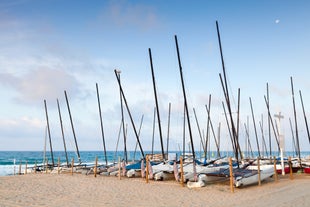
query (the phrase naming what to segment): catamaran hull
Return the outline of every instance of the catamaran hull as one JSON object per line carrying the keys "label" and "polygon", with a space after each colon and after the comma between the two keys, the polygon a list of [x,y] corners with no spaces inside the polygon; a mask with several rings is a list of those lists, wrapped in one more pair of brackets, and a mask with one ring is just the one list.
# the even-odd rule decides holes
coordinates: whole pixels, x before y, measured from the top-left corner
{"label": "catamaran hull", "polygon": [[137,177],[141,177],[141,170],[135,169],[130,169],[132,170],[128,170],[126,174],[128,178]]}
{"label": "catamaran hull", "polygon": [[167,180],[171,180],[175,179],[175,177],[173,171],[171,172],[167,172],[161,171],[155,174],[154,175],[154,180],[159,181]]}
{"label": "catamaran hull", "polygon": [[304,167],[304,173],[309,174],[310,174],[310,167],[306,167],[305,169]]}
{"label": "catamaran hull", "polygon": [[[236,187],[238,187],[250,185],[257,183],[258,183],[259,178],[258,173],[257,173],[249,175],[236,177],[234,183]],[[268,167],[264,167],[263,170],[260,171],[260,180],[263,181],[270,177],[274,175],[274,170],[272,166],[266,166]]]}

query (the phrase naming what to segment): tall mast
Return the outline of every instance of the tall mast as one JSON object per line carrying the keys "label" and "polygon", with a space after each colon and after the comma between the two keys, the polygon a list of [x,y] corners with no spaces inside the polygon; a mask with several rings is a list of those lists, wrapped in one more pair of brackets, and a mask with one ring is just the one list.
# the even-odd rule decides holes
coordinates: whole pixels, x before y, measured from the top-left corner
{"label": "tall mast", "polygon": [[295,140],[294,133],[292,125],[291,118],[289,118],[290,127],[292,136],[293,146],[296,156],[298,156],[298,153],[297,150],[298,152]]}
{"label": "tall mast", "polygon": [[217,157],[220,157],[220,151],[218,142],[217,142],[213,126],[210,115],[210,108],[211,94],[209,96],[209,108],[206,104],[205,106],[207,111],[208,121],[210,124],[211,130],[213,135],[217,150]]}
{"label": "tall mast", "polygon": [[65,152],[67,166],[69,166],[69,162],[67,152],[65,139],[63,126],[61,114],[60,110],[59,101],[57,98],[57,103],[59,115],[61,128],[62,135],[64,148]]}
{"label": "tall mast", "polygon": [[[167,146],[166,152],[168,156],[169,144],[170,129],[170,120],[171,108],[171,104],[169,101],[169,108],[168,117],[168,121],[167,136],[167,145],[166,148]],[[167,158],[168,160],[168,157]]]}
{"label": "tall mast", "polygon": [[[208,145],[210,141],[209,135],[210,123],[210,118],[208,115],[207,120],[206,134],[205,149],[205,161],[206,163],[207,159]],[[208,108],[212,107],[211,106],[211,93],[209,96],[208,104]]]}
{"label": "tall mast", "polygon": [[[268,117],[268,127],[269,143],[269,149],[270,159],[272,155],[271,137],[271,126],[270,128],[271,122],[269,115]],[[267,100],[269,106],[269,87],[268,82],[266,86],[267,92]]]}
{"label": "tall mast", "polygon": [[175,39],[177,54],[179,66],[181,80],[183,93],[184,101],[184,103],[186,115],[188,127],[190,139],[192,152],[193,154],[193,159],[195,162],[195,153],[193,139],[192,134],[190,121],[188,107],[186,95],[184,82],[183,77],[181,62],[179,51],[178,43],[176,34],[175,36]]}
{"label": "tall mast", "polygon": [[239,121],[240,113],[240,88],[238,88],[238,103],[237,118],[237,125],[236,136],[238,151],[239,151],[241,160],[243,159],[243,156],[240,145],[239,144],[239,125],[240,119]]}
{"label": "tall mast", "polygon": [[54,165],[54,159],[53,154],[52,143],[50,129],[48,115],[47,109],[46,100],[44,100],[44,103],[46,115],[47,126],[49,139],[50,146],[51,156],[53,167]]}
{"label": "tall mast", "polygon": [[[144,115],[142,115],[139,128],[138,135],[140,138],[140,134],[143,122]],[[134,153],[134,157],[133,155],[134,158],[133,158],[135,161],[135,157],[137,148],[138,142],[136,142]]]}
{"label": "tall mast", "polygon": [[270,109],[269,102],[267,100],[266,96],[264,96],[265,103],[267,108],[268,116],[273,130],[276,141],[278,148],[278,152],[280,152],[280,147],[279,140],[278,140],[274,124],[270,113]]}
{"label": "tall mast", "polygon": [[235,148],[234,141],[233,137],[232,136],[231,130],[229,125],[229,121],[228,120],[226,111],[225,106],[223,101],[222,104],[222,105],[224,113],[225,118],[229,133],[229,136],[231,140],[232,146],[233,151],[236,153],[237,153]]}
{"label": "tall mast", "polygon": [[259,143],[258,139],[256,126],[255,121],[253,110],[251,98],[249,98],[250,102],[251,109],[253,122],[254,126],[254,128],[256,140],[258,152],[259,157],[261,157]]}
{"label": "tall mast", "polygon": [[68,110],[71,124],[73,134],[75,142],[76,149],[79,162],[80,163],[82,163],[81,160],[78,146],[76,137],[74,128],[73,123],[73,122],[72,118],[69,104],[66,91],[64,91],[65,96]]}
{"label": "tall mast", "polygon": [[122,123],[124,122],[121,121],[118,133],[118,136],[116,146],[114,155],[113,164],[117,163],[116,162],[116,157],[118,153],[118,147],[121,134],[122,130]]}
{"label": "tall mast", "polygon": [[228,110],[230,116],[230,120],[231,124],[233,138],[234,142],[235,154],[237,161],[239,160],[238,146],[238,139],[236,130],[233,119],[232,115],[232,111],[231,109],[229,93],[227,83],[226,73],[224,61],[222,49],[220,34],[217,20],[216,23],[216,25],[218,37],[219,46],[220,50],[222,66],[224,78],[224,85],[222,84],[224,89],[224,93]]}
{"label": "tall mast", "polygon": [[124,115],[123,108],[123,101],[121,91],[121,84],[120,75],[121,71],[119,70],[118,69],[117,74],[116,72],[119,81],[120,95],[119,93],[120,97],[121,111],[122,122],[123,134],[124,146],[124,150],[123,154],[126,164],[128,160],[127,159],[127,155],[126,140],[125,125]]}
{"label": "tall mast", "polygon": [[151,50],[149,47],[149,54],[151,69],[152,75],[153,85],[155,100],[157,114],[157,118],[158,122],[159,132],[161,147],[163,159],[165,159],[165,156],[163,142],[162,132],[160,116],[159,109],[158,99],[157,97],[156,84],[154,72],[153,65]]}
{"label": "tall mast", "polygon": [[[298,133],[297,118],[295,104],[294,94],[293,81],[292,77],[290,77],[291,83],[292,95],[293,105],[294,115],[295,125],[295,129],[296,139],[298,152],[299,162],[301,162],[300,149],[299,140]],[[301,163],[300,164],[301,166]]]}
{"label": "tall mast", "polygon": [[105,140],[104,133],[103,125],[102,116],[101,108],[100,103],[100,99],[98,85],[96,82],[96,89],[97,95],[98,105],[100,120],[101,131],[103,144],[104,152],[104,154],[106,165],[108,165],[106,150]]}
{"label": "tall mast", "polygon": [[[153,124],[152,139],[152,149],[151,147],[152,151],[151,150],[152,157],[154,154],[154,140],[155,130],[155,126],[156,112],[156,107],[154,107],[153,118]],[[164,160],[164,157],[163,158]]]}
{"label": "tall mast", "polygon": [[45,128],[45,135],[44,142],[43,157],[43,164],[42,162],[43,165],[43,169],[44,167],[45,162],[46,164],[46,146],[47,132],[47,125]]}
{"label": "tall mast", "polygon": [[140,149],[140,151],[142,155],[143,159],[145,158],[143,150],[140,142],[138,133],[135,126],[133,119],[128,106],[127,101],[125,96],[120,82],[120,78],[118,74],[119,73],[116,69],[114,70],[117,80],[117,81],[119,85],[121,94],[124,100],[126,108],[132,124],[136,138]]}
{"label": "tall mast", "polygon": [[280,139],[280,155],[281,161],[282,175],[284,175],[285,174],[284,169],[284,153],[283,155],[285,148],[285,144],[284,135],[282,135],[281,130],[281,119],[285,118],[284,117],[283,114],[282,116],[280,111],[279,114],[275,114],[274,117],[278,118],[278,128],[277,126],[278,135]]}
{"label": "tall mast", "polygon": [[268,154],[267,145],[266,144],[264,135],[263,122],[263,117],[261,122],[259,122],[259,123],[261,131],[262,137],[262,155],[264,156],[265,151],[267,156]]}
{"label": "tall mast", "polygon": [[186,134],[185,136],[186,130],[185,126],[186,124],[186,119],[185,115],[186,117],[185,106],[183,106],[183,157],[185,157],[186,142],[185,137],[186,139]]}
{"label": "tall mast", "polygon": [[300,97],[302,105],[303,113],[306,126],[307,133],[309,141],[310,144],[310,135],[308,125],[307,118],[305,112],[303,101],[302,97],[301,90],[299,90]]}
{"label": "tall mast", "polygon": [[250,141],[249,134],[249,122],[248,124],[249,120],[247,117],[247,124],[244,123],[244,124],[246,135],[247,139],[246,137],[248,145],[248,149],[247,150],[249,155],[249,150],[251,153],[251,157],[254,158],[254,157]]}
{"label": "tall mast", "polygon": [[217,136],[218,147],[219,145],[220,147],[220,138],[221,126],[221,122],[219,122],[218,129],[217,133],[218,131]]}
{"label": "tall mast", "polygon": [[201,145],[203,148],[204,153],[205,155],[206,151],[203,140],[202,134],[200,128],[200,127],[196,113],[195,108],[193,108],[193,112],[194,112],[195,119],[199,134],[201,143]]}

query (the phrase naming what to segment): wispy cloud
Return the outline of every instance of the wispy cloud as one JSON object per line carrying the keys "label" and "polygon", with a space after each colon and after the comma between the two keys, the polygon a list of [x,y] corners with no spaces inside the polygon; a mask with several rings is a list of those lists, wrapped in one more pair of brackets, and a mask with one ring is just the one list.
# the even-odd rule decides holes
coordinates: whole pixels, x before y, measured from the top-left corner
{"label": "wispy cloud", "polygon": [[[21,116],[23,117],[19,117],[8,119],[0,119],[0,123],[1,137],[6,137],[19,135],[21,134],[28,135],[32,134],[32,135],[36,134],[36,131],[32,129],[34,128],[39,129],[44,127],[46,123],[41,121],[40,119],[27,116]],[[18,132],[20,133],[15,133]]]}
{"label": "wispy cloud", "polygon": [[34,1],[32,0],[1,0],[0,5],[0,12],[6,11],[13,7],[27,3],[31,2],[29,1]]}
{"label": "wispy cloud", "polygon": [[79,85],[75,77],[69,74],[64,70],[45,68],[39,68],[37,69],[28,71],[27,73],[19,77],[15,76],[11,74],[0,74],[1,83],[5,85],[15,89],[17,93],[17,96],[13,98],[19,103],[23,103],[31,104],[41,102],[44,97],[48,97],[54,100],[61,95],[62,97],[64,89],[69,89],[73,91],[79,90]]}
{"label": "wispy cloud", "polygon": [[139,4],[135,4],[131,2],[123,1],[117,2],[113,1],[105,8],[104,8],[99,16],[99,22],[105,26],[107,25],[115,27],[124,28],[130,28],[134,30],[136,29],[141,30],[148,30],[160,26],[160,22],[156,13],[155,8],[150,6]]}

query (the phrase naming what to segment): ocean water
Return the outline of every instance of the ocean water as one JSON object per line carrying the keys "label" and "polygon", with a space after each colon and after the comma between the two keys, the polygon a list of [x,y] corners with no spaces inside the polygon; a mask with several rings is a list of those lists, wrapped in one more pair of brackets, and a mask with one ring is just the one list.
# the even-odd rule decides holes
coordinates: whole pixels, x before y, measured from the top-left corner
{"label": "ocean water", "polygon": [[[22,173],[26,166],[26,162],[28,167],[34,166],[35,164],[40,165],[44,162],[44,153],[41,151],[0,151],[0,176],[15,175],[19,170],[20,165]],[[98,164],[105,164],[105,157],[103,151],[80,151],[80,157],[83,164],[93,164],[95,161],[97,155],[98,158]],[[116,153],[113,151],[107,151],[107,160],[109,164],[117,162],[119,158],[123,159],[124,153],[120,151]],[[60,163],[65,164],[66,162],[66,157],[64,151],[55,151],[53,154],[54,159],[54,163],[57,164],[59,157]],[[140,152],[128,151],[127,156],[128,161],[138,160],[142,157]],[[70,151],[68,154],[68,160],[70,164],[73,158],[75,163],[78,163],[78,158],[75,152]],[[221,152],[221,157],[234,156],[233,152]],[[51,154],[47,151],[45,155],[49,163],[52,163]],[[301,156],[302,158],[310,156],[310,152],[301,152]],[[217,152],[213,151],[209,153],[210,158],[216,158]],[[203,152],[199,153],[196,153],[196,159],[203,159]],[[296,157],[294,152],[286,152],[286,156]],[[272,152],[273,156],[279,156],[278,152]],[[258,156],[258,152],[253,152],[254,157]],[[179,156],[181,155],[181,152],[170,152],[175,153]],[[150,150],[143,153],[146,154],[151,154]],[[161,152],[157,151],[153,154],[160,154]],[[246,157],[249,153],[245,153]]]}
{"label": "ocean water", "polygon": [[[0,176],[13,175],[19,172],[19,166],[21,166],[21,171],[23,172],[25,168],[27,162],[27,168],[36,165],[42,165],[44,161],[44,152],[40,151],[0,151]],[[103,151],[81,151],[80,154],[81,162],[84,164],[90,164],[95,163],[96,155],[98,158],[98,164],[105,164],[105,157]],[[118,161],[119,157],[123,158],[125,153],[121,152],[107,151],[107,160],[109,164],[113,163]],[[59,157],[61,164],[66,164],[66,154],[62,151],[54,151],[53,154],[55,166],[58,162]],[[141,153],[137,151],[138,152],[132,152],[127,153],[128,160],[133,160],[133,159],[137,160],[141,159]],[[78,164],[78,158],[77,153],[71,151],[67,153],[68,157],[68,161],[70,164],[73,158],[74,162]],[[51,152],[46,152],[45,156],[49,164],[52,164]]]}

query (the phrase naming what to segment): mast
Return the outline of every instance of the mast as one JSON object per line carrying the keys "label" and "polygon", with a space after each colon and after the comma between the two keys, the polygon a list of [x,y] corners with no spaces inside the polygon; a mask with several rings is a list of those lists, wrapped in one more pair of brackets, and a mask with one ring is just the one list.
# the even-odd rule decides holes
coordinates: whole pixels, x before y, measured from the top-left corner
{"label": "mast", "polygon": [[[140,134],[143,122],[144,116],[145,115],[142,115],[139,128],[138,135],[140,138]],[[135,161],[135,157],[137,148],[138,142],[136,142],[134,153],[134,159]]]}
{"label": "mast", "polygon": [[213,126],[210,116],[210,111],[207,106],[208,105],[205,105],[207,112],[208,116],[208,120],[210,120],[210,124],[211,130],[213,135],[217,150],[217,156],[220,157],[220,151],[218,142],[217,142]]}
{"label": "mast", "polygon": [[50,146],[51,156],[53,166],[54,168],[54,159],[53,154],[52,143],[50,129],[48,115],[47,109],[46,100],[44,100],[44,103],[46,115],[47,126],[49,139]]}
{"label": "mast", "polygon": [[121,111],[122,122],[123,134],[124,146],[124,150],[123,154],[126,164],[127,162],[127,155],[126,140],[125,125],[124,115],[123,108],[123,101],[121,91],[121,84],[120,75],[121,71],[119,69],[116,74],[118,78],[119,82],[120,93],[120,97]]}
{"label": "mast", "polygon": [[229,121],[228,120],[226,111],[225,106],[223,101],[222,104],[223,109],[226,122],[228,128],[229,134],[231,140],[232,146],[233,151],[236,152],[236,151],[232,135],[231,130],[229,125]]}
{"label": "mast", "polygon": [[303,113],[306,126],[307,133],[309,141],[310,144],[310,135],[308,125],[307,118],[305,112],[303,101],[302,97],[301,90],[299,90],[300,97],[302,105]]}
{"label": "mast", "polygon": [[[254,158],[254,156],[251,145],[249,135],[249,128],[248,130],[249,124],[246,125],[244,122],[245,131],[246,133],[248,146],[251,153],[252,158]],[[248,118],[247,121],[248,123]],[[248,152],[248,149],[247,150]]]}
{"label": "mast", "polygon": [[185,141],[186,135],[185,136],[186,130],[185,129],[186,121],[185,108],[183,105],[183,157],[185,157],[185,152],[186,148],[185,144],[186,146],[186,139]]}
{"label": "mast", "polygon": [[193,154],[193,163],[195,163],[195,158],[196,160],[194,146],[193,140],[191,127],[189,115],[187,100],[186,95],[184,82],[183,77],[181,62],[179,51],[177,36],[175,34],[175,41],[177,53],[178,60],[180,73],[181,80],[182,86],[183,95],[184,99],[184,104],[186,115],[188,127],[190,139],[192,152]]}
{"label": "mast", "polygon": [[290,127],[292,135],[293,146],[296,156],[298,156],[298,153],[297,150],[298,152],[295,140],[294,133],[292,125],[291,118],[289,118]]}
{"label": "mast", "polygon": [[259,157],[261,157],[259,143],[257,133],[255,121],[253,110],[251,98],[249,98],[250,102],[251,109],[253,122],[254,126],[254,128],[256,139],[257,146],[258,152]]}
{"label": "mast", "polygon": [[144,160],[145,157],[144,154],[139,138],[139,136],[136,129],[133,119],[128,106],[127,101],[125,96],[120,82],[119,71],[116,70],[116,69],[114,70],[117,80],[117,81],[119,85],[121,94],[124,100],[126,108],[132,124],[136,138],[140,149],[140,151]]}
{"label": "mast", "polygon": [[[238,163],[239,160],[238,151],[238,140],[236,130],[233,119],[232,114],[231,106],[230,104],[230,100],[226,75],[224,60],[223,55],[221,41],[219,29],[217,20],[216,22],[216,25],[218,37],[219,46],[220,50],[222,66],[224,78],[224,82],[222,85],[224,89],[224,93],[228,110],[230,116],[230,120],[231,124],[233,139],[234,141],[235,155]],[[222,83],[223,83],[223,81],[221,81]],[[221,75],[220,76],[221,78]]]}
{"label": "mast", "polygon": [[218,140],[217,138],[218,146],[220,146],[220,137],[221,133],[220,135],[221,131],[221,122],[219,122],[218,129],[217,133],[218,131],[217,136]]}
{"label": "mast", "polygon": [[198,120],[196,113],[195,108],[193,108],[193,112],[194,112],[195,119],[199,134],[201,142],[201,144],[203,148],[204,153],[206,153],[206,150],[203,143],[203,139],[200,128]]}
{"label": "mast", "polygon": [[280,152],[280,147],[279,140],[278,140],[275,128],[270,112],[269,102],[267,100],[266,96],[264,96],[265,103],[267,108],[268,114],[269,119],[273,130],[274,134],[277,144],[278,148],[278,152]]}
{"label": "mast", "polygon": [[96,82],[96,90],[97,94],[98,106],[99,112],[100,122],[101,130],[103,145],[104,150],[104,154],[106,165],[108,165],[106,150],[105,140],[104,133],[103,125],[102,116],[101,108],[100,103],[100,99],[98,85]]}
{"label": "mast", "polygon": [[[156,112],[156,107],[154,107],[153,118],[153,124],[152,139],[152,150],[151,153],[153,157],[154,154],[154,141],[155,127]],[[164,160],[164,157],[163,158]]]}
{"label": "mast", "polygon": [[[170,120],[171,108],[171,104],[169,101],[169,109],[168,118],[168,122],[167,137],[167,149],[166,152],[168,156],[169,143],[170,129]],[[167,158],[168,160],[168,157]]]}
{"label": "mast", "polygon": [[69,162],[67,152],[65,139],[63,126],[61,114],[60,110],[59,101],[57,98],[57,103],[59,115],[61,128],[62,135],[64,148],[65,152],[67,166],[69,166]]}
{"label": "mast", "polygon": [[117,163],[116,162],[116,158],[118,153],[118,147],[121,134],[122,128],[122,123],[124,122],[121,121],[118,133],[118,137],[117,141],[114,155],[113,164]]}
{"label": "mast", "polygon": [[44,165],[46,162],[46,146],[47,132],[47,125],[45,128],[45,135],[44,142],[43,157],[43,161],[42,166],[43,164],[43,168],[44,170]]}
{"label": "mast", "polygon": [[[217,142],[213,126],[210,116],[210,108],[209,109],[207,105],[205,105],[207,111],[208,119],[208,120],[210,124],[211,129],[215,142],[217,149],[217,157],[220,157],[220,151],[218,142]],[[211,99],[211,95],[209,95],[209,103]],[[210,107],[210,104],[209,106]]]}
{"label": "mast", "polygon": [[[209,142],[209,130],[210,122],[210,118],[208,115],[207,119],[208,117],[207,122],[206,136],[205,149],[205,163],[207,159],[208,144]],[[211,95],[209,95],[208,108],[212,107],[211,106]]]}
{"label": "mast", "polygon": [[284,117],[283,114],[282,116],[280,111],[279,114],[275,114],[274,117],[278,118],[278,128],[277,126],[278,135],[280,139],[280,153],[281,161],[282,175],[286,174],[285,173],[284,168],[284,158],[283,160],[284,153],[283,155],[285,148],[285,144],[284,135],[282,135],[281,130],[281,119],[285,118]]}
{"label": "mast", "polygon": [[[268,117],[268,128],[269,142],[269,147],[270,159],[272,155],[271,137],[271,126],[270,128],[271,122],[269,115]],[[267,89],[267,102],[269,106],[269,87],[268,82],[266,87]]]}
{"label": "mast", "polygon": [[[262,151],[263,157],[264,155],[265,150],[267,152],[267,148],[264,135],[263,123],[262,125],[263,121],[262,119],[262,122],[259,122],[260,127],[262,135],[262,140],[263,144]],[[265,154],[269,155],[267,153]]]}
{"label": "mast", "polygon": [[243,157],[241,149],[239,143],[239,125],[240,119],[239,121],[240,113],[240,88],[238,88],[238,102],[237,117],[237,128],[236,132],[237,138],[236,136],[237,141],[238,151],[239,151],[241,160],[243,160]]}
{"label": "mast", "polygon": [[77,152],[78,159],[80,164],[82,163],[81,160],[78,146],[76,137],[74,128],[73,123],[73,122],[72,118],[69,104],[67,96],[66,89],[64,92],[66,100],[68,110],[71,124],[73,134],[75,142],[75,144]]}
{"label": "mast", "polygon": [[291,83],[292,95],[293,105],[294,115],[295,125],[295,129],[296,139],[298,152],[298,156],[300,164],[300,168],[301,166],[301,162],[300,149],[299,140],[298,133],[297,118],[295,104],[294,94],[293,81],[292,77],[290,77]]}
{"label": "mast", "polygon": [[163,159],[165,159],[165,156],[163,142],[162,132],[160,116],[159,110],[158,97],[157,99],[156,84],[154,72],[153,65],[151,50],[149,47],[149,55],[151,68],[152,74],[153,85],[155,100],[157,115],[159,131],[160,139],[162,154]]}

